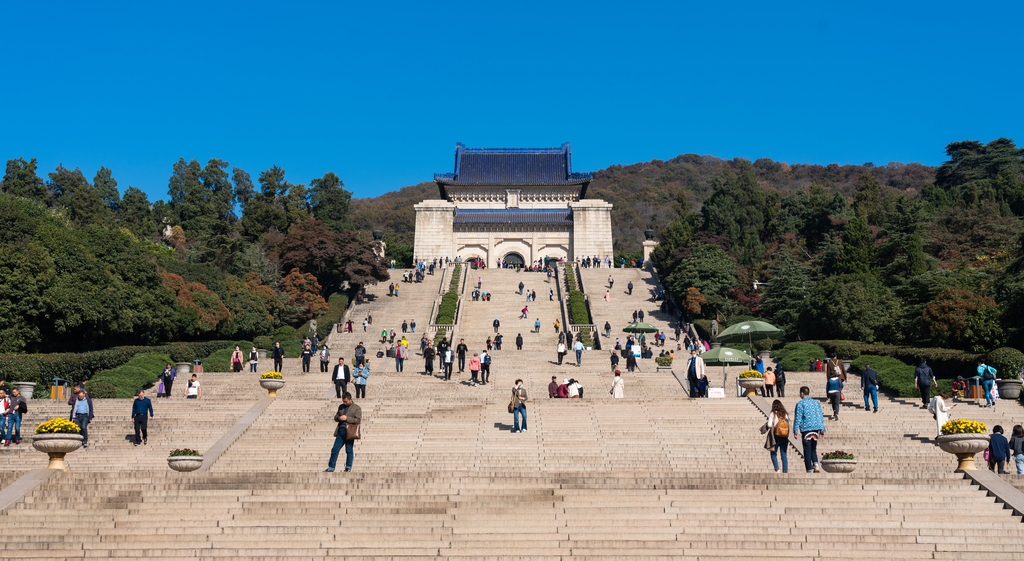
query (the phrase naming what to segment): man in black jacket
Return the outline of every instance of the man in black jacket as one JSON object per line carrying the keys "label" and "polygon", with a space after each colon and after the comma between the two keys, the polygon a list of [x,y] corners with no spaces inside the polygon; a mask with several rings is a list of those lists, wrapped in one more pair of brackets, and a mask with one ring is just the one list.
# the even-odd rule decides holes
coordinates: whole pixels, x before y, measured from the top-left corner
{"label": "man in black jacket", "polygon": [[464,339],[460,339],[460,342],[456,349],[458,360],[459,372],[463,374],[465,367],[465,363],[466,355],[468,351],[468,346],[464,343]]}
{"label": "man in black jacket", "polygon": [[283,369],[283,359],[285,355],[284,351],[279,342],[275,342],[272,356],[274,365],[274,371],[279,372]]}
{"label": "man in black jacket", "polygon": [[869,404],[869,395],[873,401],[874,407],[874,412],[877,413],[878,409],[877,386],[878,388],[878,373],[871,369],[870,364],[866,364],[864,369],[861,374],[861,385],[863,392],[865,407],[866,410],[870,409]]}
{"label": "man in black jacket", "polygon": [[352,379],[350,367],[344,363],[344,359],[339,357],[338,366],[337,364],[333,370],[332,377],[336,391],[336,397],[340,399],[347,392],[347,385]]}
{"label": "man in black jacket", "polygon": [[919,365],[915,368],[915,387],[920,390],[924,408],[928,407],[930,400],[930,390],[935,378],[933,371],[927,364],[925,358],[921,356]]}

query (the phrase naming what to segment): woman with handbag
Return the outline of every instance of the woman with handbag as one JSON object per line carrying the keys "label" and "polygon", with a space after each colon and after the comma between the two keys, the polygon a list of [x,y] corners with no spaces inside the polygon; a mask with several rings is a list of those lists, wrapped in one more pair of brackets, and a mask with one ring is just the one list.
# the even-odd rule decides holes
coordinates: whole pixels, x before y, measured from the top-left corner
{"label": "woman with handbag", "polygon": [[236,346],[231,358],[232,370],[235,372],[241,372],[242,368],[242,362],[243,356],[240,347]]}
{"label": "woman with handbag", "polygon": [[774,440],[773,447],[769,449],[773,465],[776,473],[779,473],[779,468],[778,455],[781,455],[782,463],[782,473],[788,473],[788,460],[787,453],[789,441],[790,425],[788,414],[781,401],[776,399],[773,402],[771,411],[766,425],[769,430],[769,437]]}

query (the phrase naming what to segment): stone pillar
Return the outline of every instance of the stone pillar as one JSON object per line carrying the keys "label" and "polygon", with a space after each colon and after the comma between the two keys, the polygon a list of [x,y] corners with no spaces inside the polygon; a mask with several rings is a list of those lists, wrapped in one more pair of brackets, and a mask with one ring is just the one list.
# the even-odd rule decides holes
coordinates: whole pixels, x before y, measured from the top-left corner
{"label": "stone pillar", "polygon": [[643,250],[644,268],[647,269],[651,268],[650,261],[649,261],[651,253],[658,244],[659,243],[652,240],[647,240],[643,242]]}
{"label": "stone pillar", "polygon": [[601,259],[613,256],[611,217],[612,205],[602,200],[594,200],[589,199],[569,203],[573,213],[573,227],[569,258],[570,262],[577,257],[597,256]]}
{"label": "stone pillar", "polygon": [[454,236],[453,225],[455,210],[455,205],[449,201],[441,200],[427,200],[413,206],[416,212],[416,228],[413,254],[416,259],[423,260],[441,259],[447,257],[454,259]]}

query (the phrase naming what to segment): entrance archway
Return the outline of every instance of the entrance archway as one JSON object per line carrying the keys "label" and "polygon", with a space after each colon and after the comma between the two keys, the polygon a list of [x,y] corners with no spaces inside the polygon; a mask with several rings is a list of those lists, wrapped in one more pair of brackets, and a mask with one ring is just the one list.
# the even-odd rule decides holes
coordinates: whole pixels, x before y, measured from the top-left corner
{"label": "entrance archway", "polygon": [[508,252],[502,259],[502,263],[503,267],[519,265],[517,266],[521,267],[525,267],[525,261],[523,257],[518,253],[514,252]]}

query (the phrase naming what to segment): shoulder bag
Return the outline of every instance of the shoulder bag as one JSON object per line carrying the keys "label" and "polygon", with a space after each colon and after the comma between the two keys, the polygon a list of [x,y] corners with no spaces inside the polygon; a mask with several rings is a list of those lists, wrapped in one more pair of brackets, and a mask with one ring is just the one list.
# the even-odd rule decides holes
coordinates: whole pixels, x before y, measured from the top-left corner
{"label": "shoulder bag", "polygon": [[361,424],[346,424],[346,440],[357,440],[361,439]]}

